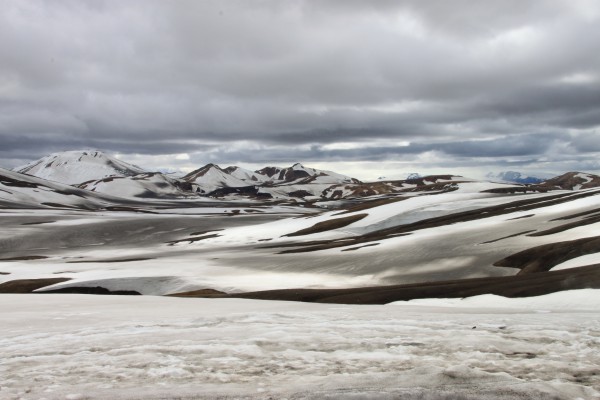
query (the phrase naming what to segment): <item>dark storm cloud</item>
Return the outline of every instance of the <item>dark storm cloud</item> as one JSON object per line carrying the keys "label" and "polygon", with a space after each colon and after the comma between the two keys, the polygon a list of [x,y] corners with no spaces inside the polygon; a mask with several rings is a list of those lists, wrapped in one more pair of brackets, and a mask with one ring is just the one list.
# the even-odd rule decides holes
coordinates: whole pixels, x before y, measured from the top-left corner
{"label": "dark storm cloud", "polygon": [[[244,149],[234,150],[226,150],[216,149],[211,156],[215,159],[225,163],[234,163],[243,157],[246,162],[257,163],[266,163],[270,162],[287,163],[291,160],[319,161],[341,161],[352,160],[361,161],[404,160],[408,157],[430,152],[434,152],[449,160],[459,160],[456,165],[474,165],[493,158],[498,158],[496,164],[503,165],[525,163],[530,163],[538,157],[545,154],[553,145],[563,143],[569,144],[570,137],[564,135],[544,134],[507,136],[491,140],[466,141],[431,143],[412,143],[402,146],[393,145],[379,146],[361,146],[349,149],[339,149],[323,147],[316,145],[300,147],[278,148],[267,147],[254,149],[250,152]],[[507,160],[508,157],[521,158],[518,160]],[[197,161],[202,162],[201,156]]]}
{"label": "dark storm cloud", "polygon": [[[596,38],[600,36],[600,4],[592,0],[486,1],[263,1],[72,1],[57,2],[19,1],[4,3],[0,13],[0,160],[4,167],[54,151],[90,146],[120,153],[154,154],[199,153],[196,158],[220,157],[230,162],[317,160],[390,160],[434,151],[448,156],[448,165],[475,157],[500,165],[508,157],[550,158],[559,153],[576,160],[579,154],[599,151],[595,140],[600,122],[600,58]],[[358,143],[353,149],[336,149],[336,143]],[[253,151],[238,150],[240,141],[249,144]]]}

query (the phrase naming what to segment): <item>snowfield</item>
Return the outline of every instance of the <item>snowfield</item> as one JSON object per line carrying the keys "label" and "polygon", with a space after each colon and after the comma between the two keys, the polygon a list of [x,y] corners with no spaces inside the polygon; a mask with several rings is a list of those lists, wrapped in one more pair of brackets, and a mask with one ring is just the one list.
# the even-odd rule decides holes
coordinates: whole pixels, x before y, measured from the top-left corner
{"label": "snowfield", "polygon": [[303,399],[365,398],[387,399],[600,399],[600,320],[597,309],[600,302],[600,289],[552,294],[535,299],[494,299],[484,296],[464,300],[461,307],[437,299],[417,304],[402,302],[384,306],[349,306],[227,299],[186,299],[145,296],[141,297],[66,295],[0,295],[0,399],[159,399],[186,398]]}

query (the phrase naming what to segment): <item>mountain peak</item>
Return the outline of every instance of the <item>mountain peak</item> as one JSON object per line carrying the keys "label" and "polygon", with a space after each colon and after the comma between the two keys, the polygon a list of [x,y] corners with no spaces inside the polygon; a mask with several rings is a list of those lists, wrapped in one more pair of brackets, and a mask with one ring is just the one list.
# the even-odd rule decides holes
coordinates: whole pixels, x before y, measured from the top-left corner
{"label": "mountain peak", "polygon": [[78,184],[92,180],[101,179],[112,176],[132,176],[137,174],[146,172],[142,168],[127,163],[106,154],[98,150],[84,149],[86,150],[74,150],[54,153],[23,166],[12,169],[17,172],[32,175],[41,178],[71,185]]}

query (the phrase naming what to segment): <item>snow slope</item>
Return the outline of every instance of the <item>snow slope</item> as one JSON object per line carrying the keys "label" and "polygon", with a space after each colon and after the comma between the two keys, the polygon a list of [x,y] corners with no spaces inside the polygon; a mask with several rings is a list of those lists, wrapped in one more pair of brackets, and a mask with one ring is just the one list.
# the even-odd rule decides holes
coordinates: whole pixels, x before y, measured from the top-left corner
{"label": "snow slope", "polygon": [[70,185],[79,184],[87,181],[100,179],[111,176],[132,176],[146,171],[134,165],[122,161],[96,150],[79,150],[75,151],[68,151],[52,154],[23,166],[12,169],[17,172],[32,175],[37,177]]}
{"label": "snow slope", "polygon": [[98,194],[59,183],[3,169],[0,168],[0,207],[11,208],[66,208],[73,207],[91,210],[119,202],[119,199],[111,196]]}
{"label": "snow slope", "polygon": [[100,193],[104,193],[115,196],[130,198],[168,198],[189,197],[193,194],[191,185],[176,179],[171,178],[161,173],[142,173],[134,176],[122,177],[116,176],[92,181],[88,181],[78,185],[76,187]]}
{"label": "snow slope", "polygon": [[[598,312],[589,310],[586,299],[599,303],[597,291],[563,293],[562,298],[572,299],[571,308],[556,307],[556,295],[533,303],[531,299],[511,300],[510,308],[499,308],[485,299],[466,299],[469,308],[426,305],[347,306],[229,299],[188,299],[156,297],[61,295],[0,295],[0,397],[4,399],[164,399],[168,398],[319,399],[410,399],[451,400],[600,399],[600,375],[596,373],[600,360],[600,320]],[[498,298],[501,307],[506,302]]]}

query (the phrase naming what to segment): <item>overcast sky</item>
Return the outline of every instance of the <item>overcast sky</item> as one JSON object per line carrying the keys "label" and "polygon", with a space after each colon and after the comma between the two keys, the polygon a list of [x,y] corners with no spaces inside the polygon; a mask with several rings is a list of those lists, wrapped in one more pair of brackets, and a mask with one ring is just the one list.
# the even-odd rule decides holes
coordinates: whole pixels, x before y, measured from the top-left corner
{"label": "overcast sky", "polygon": [[364,178],[415,172],[456,172],[473,175],[491,171],[514,170],[528,172],[600,171],[600,0],[560,0],[318,1],[208,1],[94,0],[52,1],[0,0],[0,166],[10,168],[55,151],[95,147],[150,169],[192,169],[209,162],[247,166],[288,165],[296,161]]}

